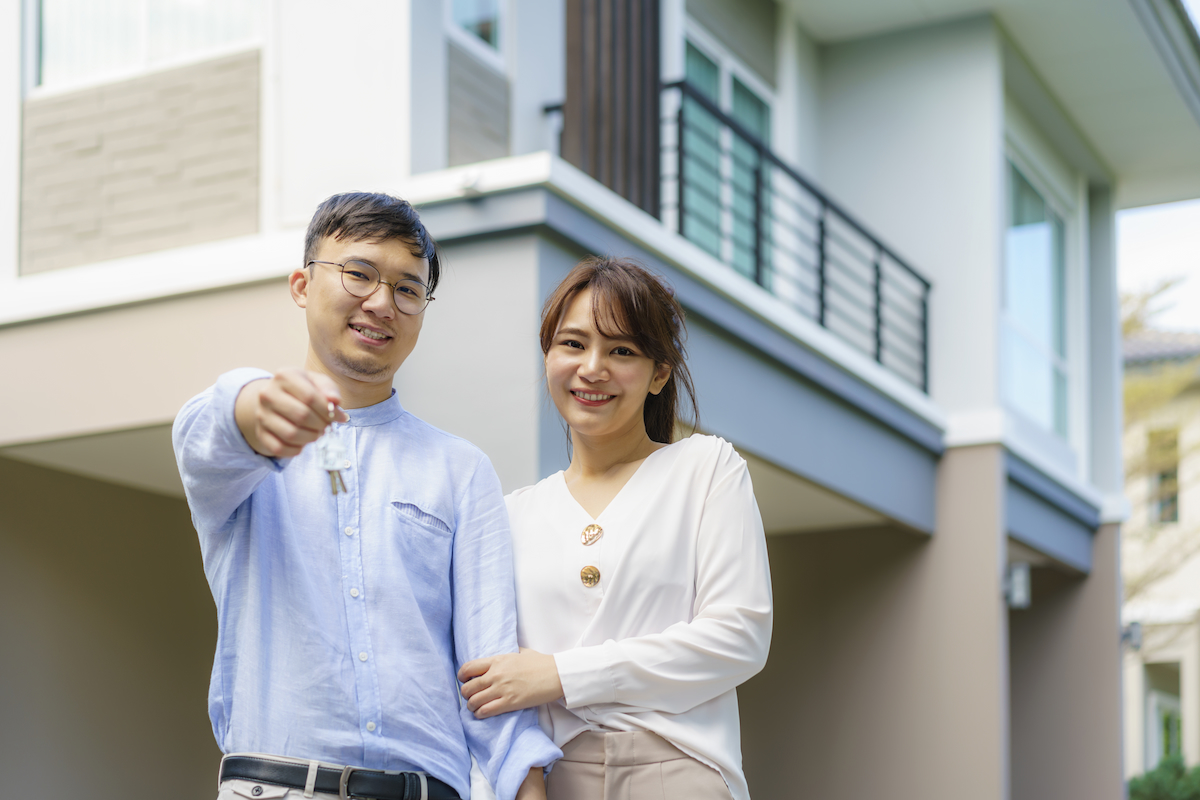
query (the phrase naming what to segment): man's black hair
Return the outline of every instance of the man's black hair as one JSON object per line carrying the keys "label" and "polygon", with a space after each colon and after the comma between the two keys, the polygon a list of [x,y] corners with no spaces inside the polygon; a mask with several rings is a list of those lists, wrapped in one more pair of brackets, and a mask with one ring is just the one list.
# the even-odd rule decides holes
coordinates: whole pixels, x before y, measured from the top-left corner
{"label": "man's black hair", "polygon": [[429,264],[428,290],[431,296],[440,278],[440,260],[437,246],[410,203],[397,197],[381,193],[353,192],[331,196],[319,205],[308,227],[305,240],[304,264],[314,259],[322,238],[331,237],[341,240],[380,242],[393,239],[405,242],[414,256],[427,259]]}

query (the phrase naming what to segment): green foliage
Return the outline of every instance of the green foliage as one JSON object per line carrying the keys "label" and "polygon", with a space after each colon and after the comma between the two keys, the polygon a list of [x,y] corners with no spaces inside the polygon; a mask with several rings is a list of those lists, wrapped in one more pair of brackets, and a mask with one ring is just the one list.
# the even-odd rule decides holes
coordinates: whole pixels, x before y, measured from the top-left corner
{"label": "green foliage", "polygon": [[1200,765],[1187,771],[1181,756],[1177,754],[1163,758],[1155,769],[1129,781],[1128,794],[1129,800],[1200,800]]}

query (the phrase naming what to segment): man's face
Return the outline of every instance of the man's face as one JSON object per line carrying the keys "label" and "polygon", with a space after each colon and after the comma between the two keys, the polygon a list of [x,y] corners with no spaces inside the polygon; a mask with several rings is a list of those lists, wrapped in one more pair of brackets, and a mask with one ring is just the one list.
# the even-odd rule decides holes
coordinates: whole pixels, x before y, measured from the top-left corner
{"label": "man's face", "polygon": [[[392,287],[382,285],[367,298],[355,297],[343,288],[339,267],[328,264],[314,264],[291,274],[290,282],[293,297],[298,305],[305,309],[309,338],[308,368],[365,385],[363,389],[390,387],[394,374],[415,347],[425,314],[405,315],[396,309]],[[393,239],[380,242],[341,240],[326,236],[320,243],[314,260],[339,264],[352,260],[368,263],[378,270],[383,281],[394,283],[403,279],[415,279],[427,285],[429,277],[429,260],[412,255],[408,243]]]}

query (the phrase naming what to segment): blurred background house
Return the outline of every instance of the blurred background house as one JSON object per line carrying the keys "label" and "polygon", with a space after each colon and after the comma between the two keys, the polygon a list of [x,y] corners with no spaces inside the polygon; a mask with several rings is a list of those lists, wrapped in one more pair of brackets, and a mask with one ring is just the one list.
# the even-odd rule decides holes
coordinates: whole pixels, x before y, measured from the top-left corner
{"label": "blurred background house", "polygon": [[0,761],[6,796],[156,797],[166,781],[198,799],[212,796],[218,757],[204,709],[215,619],[169,446],[169,425],[181,404],[227,368],[301,363],[306,332],[283,279],[301,260],[303,227],[320,199],[346,189],[386,190],[412,199],[445,249],[447,270],[418,349],[396,378],[401,401],[415,413],[482,446],[510,491],[565,465],[563,433],[541,390],[536,324],[543,296],[582,254],[634,255],[670,278],[686,308],[704,430],[729,438],[749,460],[769,536],[777,620],[769,666],[741,690],[745,770],[757,798],[1122,798],[1119,536],[1122,501],[1120,331],[1113,244],[1115,210],[1200,195],[1200,44],[1176,0],[783,0],[121,0],[25,0],[0,9],[0,282]]}
{"label": "blurred background house", "polygon": [[1134,308],[1124,342],[1126,409],[1124,448],[1128,492],[1133,511],[1124,527],[1122,558],[1126,594],[1123,615],[1132,645],[1125,653],[1125,770],[1128,778],[1154,769],[1163,758],[1178,753],[1189,766],[1200,763],[1200,516],[1200,465],[1196,458],[1200,441],[1200,334],[1157,330],[1143,325]]}

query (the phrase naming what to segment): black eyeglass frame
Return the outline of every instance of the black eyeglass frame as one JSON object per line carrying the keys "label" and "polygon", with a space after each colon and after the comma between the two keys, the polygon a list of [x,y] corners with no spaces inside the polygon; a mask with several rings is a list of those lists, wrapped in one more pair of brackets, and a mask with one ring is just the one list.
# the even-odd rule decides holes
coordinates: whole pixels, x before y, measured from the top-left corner
{"label": "black eyeglass frame", "polygon": [[[427,309],[430,302],[437,299],[430,294],[429,287],[421,281],[411,278],[404,279],[393,283],[384,280],[378,269],[372,265],[362,261],[352,259],[342,264],[334,262],[315,260],[308,261],[305,266],[310,267],[314,264],[321,264],[338,267],[340,276],[340,282],[347,293],[353,296],[364,300],[371,296],[382,286],[387,286],[392,290],[393,298],[393,303],[399,313],[409,316],[415,316],[421,314]],[[344,278],[346,266],[352,263],[361,264],[374,270],[378,277],[376,286],[367,295],[357,295],[346,286]],[[399,283],[414,283],[422,287],[425,291],[425,303],[418,312],[409,312],[402,310],[395,296]]]}

